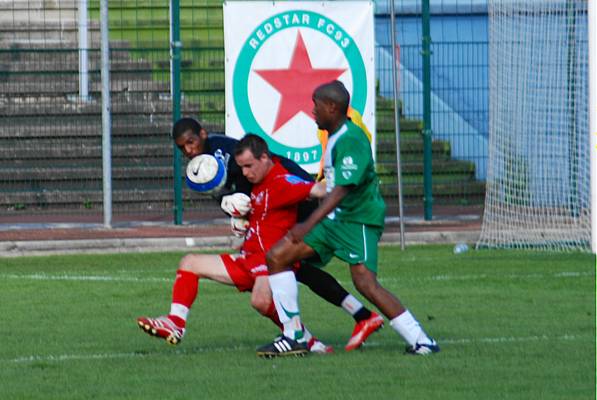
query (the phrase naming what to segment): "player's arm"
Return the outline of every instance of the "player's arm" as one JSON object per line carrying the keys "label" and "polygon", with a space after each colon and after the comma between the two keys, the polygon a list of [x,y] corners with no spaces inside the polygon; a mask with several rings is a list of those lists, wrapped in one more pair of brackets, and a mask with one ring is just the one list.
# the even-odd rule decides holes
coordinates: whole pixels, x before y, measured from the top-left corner
{"label": "player's arm", "polygon": [[269,189],[268,203],[271,208],[279,208],[289,206],[300,202],[309,198],[314,182],[310,181],[306,181],[294,175],[287,175],[279,176]]}
{"label": "player's arm", "polygon": [[295,243],[301,242],[306,234],[327,215],[334,210],[341,201],[351,189],[349,186],[336,186],[324,199],[318,208],[314,210],[312,214],[302,223],[295,225],[287,234],[288,238]]}
{"label": "player's arm", "polygon": [[226,186],[227,190],[220,193],[218,200],[220,202],[222,210],[227,214],[234,217],[243,216],[247,214],[250,210],[250,196],[252,185],[242,173],[240,168],[233,157],[229,159],[227,181]]}
{"label": "player's arm", "polygon": [[240,168],[232,156],[227,162],[227,178],[225,186],[218,194],[216,198],[220,203],[223,197],[235,193],[243,193],[248,196],[251,194],[252,184],[244,176]]}
{"label": "player's arm", "polygon": [[252,185],[242,173],[242,171],[233,157],[229,157],[227,168],[227,175],[226,190],[221,192],[218,199],[221,205],[222,210],[227,214],[234,217],[243,216],[247,214],[250,210],[250,194],[252,189]]}
{"label": "player's arm", "polygon": [[241,169],[236,162],[234,156],[234,149],[239,140],[217,133],[209,136],[206,143],[206,148],[204,152],[215,156],[223,158],[226,166],[227,174],[227,178],[224,187],[217,195],[216,198],[220,203],[223,197],[238,192],[250,195],[252,187],[252,185],[244,176]]}
{"label": "player's arm", "polygon": [[291,175],[295,175],[300,178],[306,181],[314,181],[313,177],[306,171],[293,161],[285,157],[278,155],[272,154],[272,159],[277,160]]}
{"label": "player's arm", "polygon": [[221,197],[221,209],[227,214],[232,217],[242,217],[248,215],[251,210],[251,201],[250,197],[244,194],[239,192]]}
{"label": "player's arm", "polygon": [[316,183],[315,183],[311,189],[310,192],[310,196],[311,198],[320,199],[324,198],[326,195],[326,186],[325,181],[320,181]]}
{"label": "player's arm", "polygon": [[347,194],[351,190],[362,181],[368,160],[370,156],[370,150],[364,145],[362,141],[349,138],[336,146],[333,156],[336,180],[336,184],[332,190],[324,199],[320,205],[303,223],[295,225],[289,232],[287,236],[294,242],[300,242],[309,231],[328,214],[333,211]]}
{"label": "player's arm", "polygon": [[344,140],[335,147],[337,151],[334,155],[335,185],[342,186],[358,185],[362,183],[366,176],[367,166],[371,161],[372,156],[368,141],[358,139],[351,137]]}
{"label": "player's arm", "polygon": [[[237,165],[238,172],[233,175],[233,179],[234,191],[246,194],[246,195],[250,195],[253,185],[243,176],[242,172]],[[231,159],[231,164],[235,160]]]}

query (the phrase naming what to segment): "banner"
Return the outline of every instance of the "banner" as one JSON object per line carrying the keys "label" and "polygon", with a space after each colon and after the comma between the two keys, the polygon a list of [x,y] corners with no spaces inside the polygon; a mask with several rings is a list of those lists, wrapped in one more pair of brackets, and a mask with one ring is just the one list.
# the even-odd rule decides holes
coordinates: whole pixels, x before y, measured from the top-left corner
{"label": "banner", "polygon": [[297,2],[239,2],[224,2],[224,13],[226,97],[226,134],[238,139],[248,132],[257,134],[265,138],[272,152],[290,158],[311,173],[317,172],[321,149],[317,136],[317,128],[312,115],[312,92],[318,85],[337,79],[343,82],[351,94],[351,106],[362,115],[363,121],[373,135],[372,145],[375,150],[375,80],[374,57],[374,3],[369,1]]}

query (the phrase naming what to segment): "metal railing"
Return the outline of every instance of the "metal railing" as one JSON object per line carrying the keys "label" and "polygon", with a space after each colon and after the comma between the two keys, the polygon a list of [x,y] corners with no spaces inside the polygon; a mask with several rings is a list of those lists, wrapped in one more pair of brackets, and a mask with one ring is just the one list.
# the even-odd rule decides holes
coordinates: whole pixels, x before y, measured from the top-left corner
{"label": "metal railing", "polygon": [[[77,43],[77,2],[69,1],[70,7],[39,10],[27,9],[26,2],[14,0],[12,9],[0,9],[0,18],[12,18],[0,48],[0,221],[19,221],[29,218],[53,218],[57,220],[101,220],[102,205],[100,60],[99,55],[99,1],[89,1],[88,85],[88,97],[82,98],[79,91],[79,47]],[[171,220],[173,204],[173,149],[170,137],[173,110],[170,88],[169,14],[167,6],[140,1],[110,3],[110,43],[112,114],[113,211],[115,220]],[[431,43],[431,93],[433,193],[435,204],[481,204],[484,194],[484,180],[487,156],[487,42],[446,42]],[[224,131],[224,56],[220,1],[181,1],[181,115],[197,117],[210,131]],[[403,45],[400,49],[400,84],[402,112],[402,153],[406,206],[418,207],[422,201],[422,73],[420,45]],[[395,139],[391,103],[391,92],[388,83],[392,60],[387,46],[380,44],[375,51],[378,87],[378,165],[385,195],[390,204],[396,201]],[[220,215],[214,201],[183,188],[184,220]]]}

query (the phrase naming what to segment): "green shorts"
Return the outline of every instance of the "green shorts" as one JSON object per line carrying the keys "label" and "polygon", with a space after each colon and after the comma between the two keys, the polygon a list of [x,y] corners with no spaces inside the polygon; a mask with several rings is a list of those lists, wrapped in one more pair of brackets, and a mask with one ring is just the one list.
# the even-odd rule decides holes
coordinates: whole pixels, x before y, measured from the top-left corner
{"label": "green shorts", "polygon": [[315,266],[322,267],[326,265],[331,259],[334,256],[346,262],[350,265],[363,264],[372,272],[377,273],[378,243],[384,228],[356,223],[332,220],[326,217],[320,222],[305,236],[304,241],[309,246],[314,249],[321,259],[321,263],[315,263]]}

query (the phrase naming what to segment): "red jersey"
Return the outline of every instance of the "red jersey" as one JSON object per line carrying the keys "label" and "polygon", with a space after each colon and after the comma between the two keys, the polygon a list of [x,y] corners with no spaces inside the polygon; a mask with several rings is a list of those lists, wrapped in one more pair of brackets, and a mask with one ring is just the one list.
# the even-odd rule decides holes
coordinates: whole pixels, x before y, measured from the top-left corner
{"label": "red jersey", "polygon": [[252,210],[249,216],[249,228],[242,249],[242,253],[261,253],[265,256],[268,250],[285,235],[292,226],[296,223],[298,203],[308,198],[314,182],[309,182],[289,173],[279,162],[276,158],[273,158],[274,165],[261,183],[253,185],[251,193],[251,202]]}

